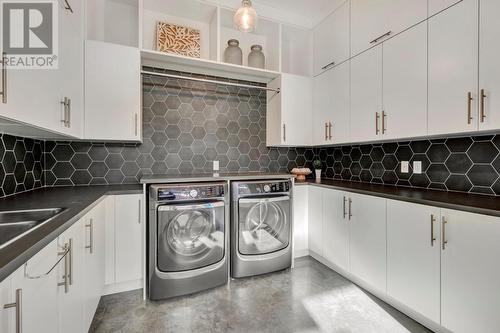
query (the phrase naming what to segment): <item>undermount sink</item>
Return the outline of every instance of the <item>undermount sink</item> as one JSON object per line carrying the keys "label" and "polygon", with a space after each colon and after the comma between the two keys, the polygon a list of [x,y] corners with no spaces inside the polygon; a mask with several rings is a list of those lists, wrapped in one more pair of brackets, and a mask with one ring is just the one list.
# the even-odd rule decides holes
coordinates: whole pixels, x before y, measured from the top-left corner
{"label": "undermount sink", "polygon": [[17,239],[34,230],[34,229],[47,222],[64,211],[64,208],[48,208],[46,209],[25,210],[11,211],[6,211],[0,212],[0,249],[11,243]]}

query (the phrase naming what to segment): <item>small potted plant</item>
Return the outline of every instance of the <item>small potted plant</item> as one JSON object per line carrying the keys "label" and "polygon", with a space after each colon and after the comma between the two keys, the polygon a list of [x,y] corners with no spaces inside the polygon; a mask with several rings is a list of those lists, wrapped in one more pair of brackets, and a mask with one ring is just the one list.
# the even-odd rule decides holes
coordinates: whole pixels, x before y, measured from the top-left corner
{"label": "small potted plant", "polygon": [[321,169],[322,165],[320,160],[314,160],[313,162],[313,166],[315,170],[316,179],[321,179]]}

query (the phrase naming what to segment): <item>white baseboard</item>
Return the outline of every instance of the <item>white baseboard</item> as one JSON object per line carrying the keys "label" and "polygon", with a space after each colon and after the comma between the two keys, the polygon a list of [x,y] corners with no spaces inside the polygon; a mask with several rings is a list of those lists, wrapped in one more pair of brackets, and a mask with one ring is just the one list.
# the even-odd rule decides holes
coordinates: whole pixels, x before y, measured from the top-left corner
{"label": "white baseboard", "polygon": [[409,317],[436,333],[453,333],[442,326],[410,308],[388,295],[386,293],[372,287],[367,283],[353,275],[349,272],[331,263],[323,257],[314,252],[309,250],[309,255],[329,268],[343,276],[355,284],[371,293],[378,298],[389,304]]}
{"label": "white baseboard", "polygon": [[129,281],[118,283],[105,285],[103,292],[103,296],[106,295],[114,294],[133,290],[142,289],[143,287],[143,281],[144,280],[141,279],[137,280]]}
{"label": "white baseboard", "polygon": [[306,256],[309,256],[309,250],[307,249],[304,249],[300,250],[294,250],[294,258],[298,258]]}

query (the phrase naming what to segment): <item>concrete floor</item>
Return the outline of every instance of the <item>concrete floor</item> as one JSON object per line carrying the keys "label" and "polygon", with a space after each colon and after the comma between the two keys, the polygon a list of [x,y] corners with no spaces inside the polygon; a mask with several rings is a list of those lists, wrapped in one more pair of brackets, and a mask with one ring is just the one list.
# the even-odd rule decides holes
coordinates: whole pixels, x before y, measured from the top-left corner
{"label": "concrete floor", "polygon": [[431,332],[395,309],[364,291],[335,272],[310,257],[296,259],[294,269],[256,277],[231,281],[230,286],[224,286],[189,296],[159,302],[143,301],[141,290],[107,296],[102,298],[92,325],[90,332],[119,332],[123,333],[156,332],[274,332],[298,332],[305,333],[320,332],[357,333],[422,332]]}

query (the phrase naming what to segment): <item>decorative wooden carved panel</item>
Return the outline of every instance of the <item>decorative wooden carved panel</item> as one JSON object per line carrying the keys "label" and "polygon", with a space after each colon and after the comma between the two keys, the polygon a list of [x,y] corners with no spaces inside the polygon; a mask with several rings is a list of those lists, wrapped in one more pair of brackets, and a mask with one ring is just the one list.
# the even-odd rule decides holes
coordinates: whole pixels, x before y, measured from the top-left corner
{"label": "decorative wooden carved panel", "polygon": [[200,58],[200,31],[192,28],[180,26],[163,22],[157,22],[157,50],[159,51],[197,58]]}

